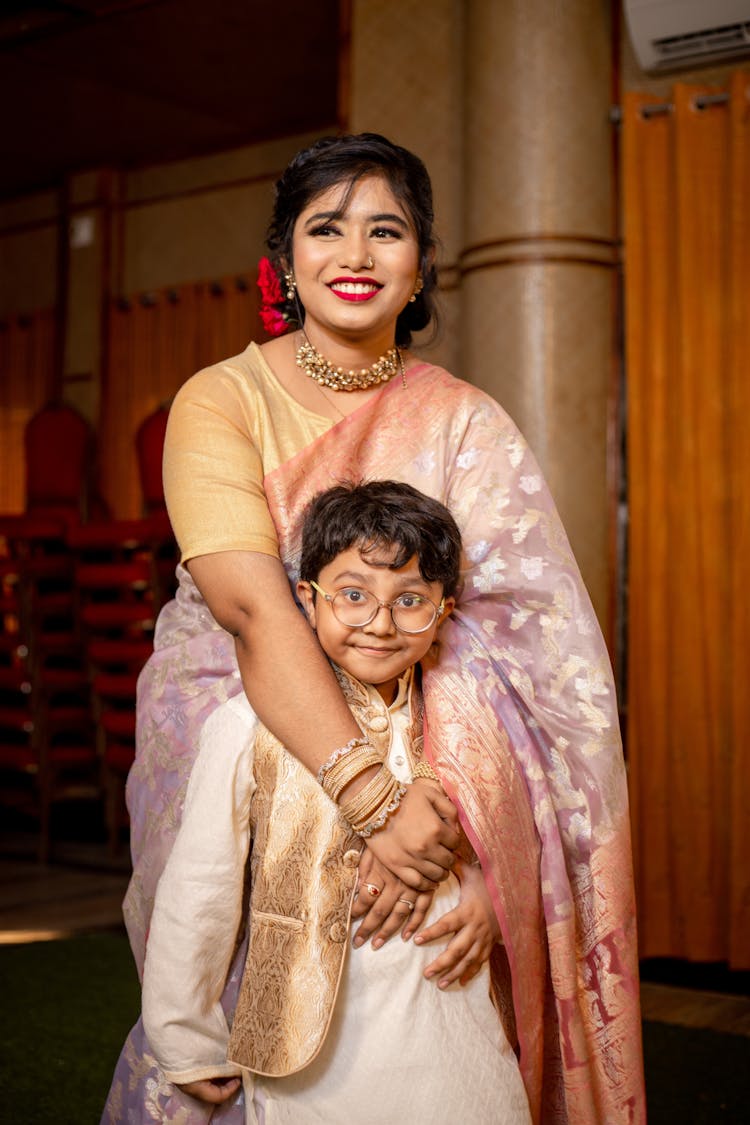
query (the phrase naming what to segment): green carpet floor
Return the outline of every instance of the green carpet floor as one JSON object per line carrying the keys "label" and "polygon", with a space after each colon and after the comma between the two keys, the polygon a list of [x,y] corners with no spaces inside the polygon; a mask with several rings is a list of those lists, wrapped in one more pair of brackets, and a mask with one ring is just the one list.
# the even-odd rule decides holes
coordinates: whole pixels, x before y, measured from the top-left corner
{"label": "green carpet floor", "polygon": [[0,1029],[0,1122],[4,1125],[98,1125],[115,1064],[128,1030],[138,1016],[140,1000],[137,976],[126,938],[121,933],[103,933],[66,940],[15,946],[0,946],[0,991],[4,1016]]}
{"label": "green carpet floor", "polygon": [[[138,982],[124,934],[105,933],[61,941],[20,946],[0,946],[0,991],[3,1013],[0,1035],[0,1125],[97,1125],[120,1047],[139,1010]],[[744,1125],[750,1118],[750,1038],[652,1023],[644,1024],[644,1034],[650,1125]]]}

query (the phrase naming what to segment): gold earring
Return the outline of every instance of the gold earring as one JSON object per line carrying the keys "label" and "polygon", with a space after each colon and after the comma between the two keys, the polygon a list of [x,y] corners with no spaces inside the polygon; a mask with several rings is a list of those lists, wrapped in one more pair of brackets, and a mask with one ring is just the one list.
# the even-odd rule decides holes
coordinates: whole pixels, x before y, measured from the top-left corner
{"label": "gold earring", "polygon": [[296,290],[296,282],[293,273],[287,273],[284,278],[287,287],[286,298],[289,302],[295,300]]}
{"label": "gold earring", "polygon": [[418,295],[421,293],[424,286],[424,282],[421,276],[417,278],[413,292],[409,299],[410,302],[415,302]]}

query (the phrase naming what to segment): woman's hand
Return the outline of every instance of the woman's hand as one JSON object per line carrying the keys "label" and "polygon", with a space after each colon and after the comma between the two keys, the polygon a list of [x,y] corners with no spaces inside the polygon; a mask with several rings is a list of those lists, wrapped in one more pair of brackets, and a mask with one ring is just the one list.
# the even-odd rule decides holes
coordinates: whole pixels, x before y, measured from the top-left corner
{"label": "woman's hand", "polygon": [[[434,894],[433,890],[417,893],[394,876],[379,862],[370,848],[366,847],[362,854],[359,865],[359,890],[354,899],[351,913],[354,919],[363,918],[362,924],[357,928],[353,943],[355,947],[361,947],[371,936],[373,948],[379,948],[403,927],[402,938],[407,941],[418,929],[425,918]],[[380,894],[373,898],[367,891],[368,884],[380,889]]]}
{"label": "woman's hand", "polygon": [[235,1094],[241,1086],[241,1079],[237,1077],[218,1077],[213,1079],[206,1079],[178,1085],[178,1089],[192,1097],[210,1104],[222,1104]]}
{"label": "woman's hand", "polygon": [[456,810],[439,785],[427,780],[419,779],[409,785],[395,813],[390,816],[385,825],[368,839],[368,846],[379,862],[408,887],[421,892],[430,891],[448,875],[456,860],[454,852],[460,840]]}

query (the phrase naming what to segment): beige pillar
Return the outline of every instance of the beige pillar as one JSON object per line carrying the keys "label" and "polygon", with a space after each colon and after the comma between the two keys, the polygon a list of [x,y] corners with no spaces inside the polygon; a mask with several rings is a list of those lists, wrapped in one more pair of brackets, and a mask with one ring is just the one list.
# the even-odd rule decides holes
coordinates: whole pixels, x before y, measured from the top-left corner
{"label": "beige pillar", "polygon": [[608,418],[612,372],[616,248],[613,239],[611,138],[608,114],[610,91],[610,53],[606,6],[597,0],[468,0],[465,6],[464,177],[464,240],[460,258],[462,374],[504,404],[532,445],[550,484],[603,626],[609,625],[609,491],[607,470]]}

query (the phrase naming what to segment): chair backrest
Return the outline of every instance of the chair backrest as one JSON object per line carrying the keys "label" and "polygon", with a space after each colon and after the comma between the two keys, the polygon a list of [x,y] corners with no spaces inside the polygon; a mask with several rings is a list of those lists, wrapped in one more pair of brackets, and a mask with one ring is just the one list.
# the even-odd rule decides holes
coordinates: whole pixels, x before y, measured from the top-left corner
{"label": "chair backrest", "polygon": [[138,429],[135,438],[142,494],[144,514],[149,515],[165,510],[165,505],[162,475],[162,460],[165,435],[169,411],[168,405],[163,404],[145,418]]}
{"label": "chair backrest", "polygon": [[26,484],[26,511],[62,511],[78,518],[85,517],[91,482],[94,442],[93,430],[87,421],[73,408],[63,403],[46,405],[29,420],[25,432]]}

